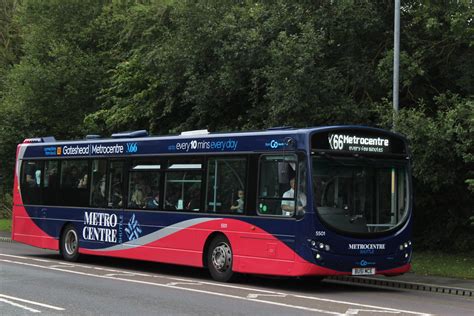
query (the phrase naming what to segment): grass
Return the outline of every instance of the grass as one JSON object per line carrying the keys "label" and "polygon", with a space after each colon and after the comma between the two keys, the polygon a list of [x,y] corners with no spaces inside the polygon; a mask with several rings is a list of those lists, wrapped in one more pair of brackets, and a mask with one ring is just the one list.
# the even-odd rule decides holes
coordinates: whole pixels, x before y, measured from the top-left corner
{"label": "grass", "polygon": [[449,254],[438,252],[430,252],[414,252],[412,260],[412,272],[422,275],[438,276],[455,278],[472,279],[474,280],[474,253]]}
{"label": "grass", "polygon": [[11,219],[0,219],[0,231],[4,231],[11,232]]}

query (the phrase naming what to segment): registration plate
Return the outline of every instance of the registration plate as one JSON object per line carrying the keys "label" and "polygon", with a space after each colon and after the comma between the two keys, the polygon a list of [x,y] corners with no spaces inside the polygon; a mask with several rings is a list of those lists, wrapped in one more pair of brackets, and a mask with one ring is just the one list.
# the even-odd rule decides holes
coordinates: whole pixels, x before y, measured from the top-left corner
{"label": "registration plate", "polygon": [[375,275],[376,268],[353,268],[352,271],[352,275]]}

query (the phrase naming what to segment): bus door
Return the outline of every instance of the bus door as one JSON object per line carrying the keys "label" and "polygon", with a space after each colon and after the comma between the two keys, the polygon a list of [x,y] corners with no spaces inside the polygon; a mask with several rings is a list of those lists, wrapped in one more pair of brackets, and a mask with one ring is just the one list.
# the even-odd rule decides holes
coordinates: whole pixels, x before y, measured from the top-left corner
{"label": "bus door", "polygon": [[124,187],[125,181],[124,174],[125,160],[114,160],[109,162],[108,174],[108,178],[107,183],[109,184],[107,188],[107,206],[115,210],[117,209],[122,210],[124,206]]}
{"label": "bus door", "polygon": [[304,192],[304,163],[298,161],[297,155],[293,153],[285,153],[280,155],[262,155],[259,160],[259,164],[257,196],[257,224],[262,230],[246,236],[248,239],[245,249],[245,255],[249,256],[266,258],[271,259],[293,261],[295,257],[294,252],[296,248],[295,241],[297,218],[301,217],[305,210],[307,202],[306,194]]}
{"label": "bus door", "polygon": [[112,246],[122,242],[119,239],[121,226],[120,223],[123,216],[124,172],[125,160],[116,160],[94,159],[91,164],[90,183],[91,189],[90,200],[91,210],[85,212],[84,217],[83,238],[85,242],[94,244],[98,241],[105,243],[105,247]]}

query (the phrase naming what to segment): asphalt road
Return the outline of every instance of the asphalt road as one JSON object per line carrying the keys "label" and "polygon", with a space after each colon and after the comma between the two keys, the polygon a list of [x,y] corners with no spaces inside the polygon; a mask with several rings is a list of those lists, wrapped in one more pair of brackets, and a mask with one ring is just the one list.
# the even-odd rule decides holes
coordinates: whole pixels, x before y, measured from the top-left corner
{"label": "asphalt road", "polygon": [[0,315],[26,315],[42,313],[48,315],[270,315],[423,315],[431,314],[442,315],[474,315],[474,298],[417,291],[343,284],[333,281],[313,282],[308,280],[282,279],[247,276],[236,283],[227,284],[214,282],[205,270],[146,262],[100,257],[83,257],[81,262],[72,264],[62,261],[57,253],[14,243],[0,242]]}

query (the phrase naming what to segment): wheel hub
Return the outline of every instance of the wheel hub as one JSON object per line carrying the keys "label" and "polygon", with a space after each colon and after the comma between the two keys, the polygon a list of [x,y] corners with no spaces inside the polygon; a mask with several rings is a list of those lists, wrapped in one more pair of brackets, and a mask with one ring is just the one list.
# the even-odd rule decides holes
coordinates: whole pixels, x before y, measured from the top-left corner
{"label": "wheel hub", "polygon": [[66,251],[68,255],[72,255],[76,252],[78,244],[78,238],[76,232],[73,230],[69,230],[66,235],[65,238],[65,251]]}
{"label": "wheel hub", "polygon": [[217,270],[223,272],[229,269],[231,265],[232,261],[232,255],[230,247],[225,243],[221,243],[214,248],[212,255],[212,261],[213,265],[216,269]]}

